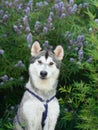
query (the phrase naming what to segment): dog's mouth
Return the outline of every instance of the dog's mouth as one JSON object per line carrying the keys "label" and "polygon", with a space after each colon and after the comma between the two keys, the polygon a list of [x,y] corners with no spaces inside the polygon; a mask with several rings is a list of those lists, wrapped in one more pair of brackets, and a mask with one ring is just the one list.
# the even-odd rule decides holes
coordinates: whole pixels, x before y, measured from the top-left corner
{"label": "dog's mouth", "polygon": [[44,80],[48,78],[46,77],[44,77],[40,76],[40,79]]}

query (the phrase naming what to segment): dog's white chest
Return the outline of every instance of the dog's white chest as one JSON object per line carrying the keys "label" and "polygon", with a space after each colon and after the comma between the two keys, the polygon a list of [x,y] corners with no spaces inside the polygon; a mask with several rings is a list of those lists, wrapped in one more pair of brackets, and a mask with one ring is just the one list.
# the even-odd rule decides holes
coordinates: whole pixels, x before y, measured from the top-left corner
{"label": "dog's white chest", "polygon": [[[25,116],[28,120],[28,121],[30,128],[28,129],[32,130],[31,129],[41,130],[42,128],[42,119],[43,113],[45,110],[46,109],[43,102],[41,102],[37,99],[34,98],[33,101],[31,100],[30,99],[25,102],[23,106],[23,112]],[[45,122],[44,130],[48,130],[49,126],[51,127],[52,124],[56,124],[53,122],[56,122],[59,112],[59,105],[57,100],[56,98],[54,99],[50,102],[48,103],[48,107],[47,116]],[[49,130],[51,130],[50,128]]]}

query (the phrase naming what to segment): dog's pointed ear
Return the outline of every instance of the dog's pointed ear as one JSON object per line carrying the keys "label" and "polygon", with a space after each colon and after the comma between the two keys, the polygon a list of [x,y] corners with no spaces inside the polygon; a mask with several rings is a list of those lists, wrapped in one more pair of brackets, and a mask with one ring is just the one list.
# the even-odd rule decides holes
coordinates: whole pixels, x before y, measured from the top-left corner
{"label": "dog's pointed ear", "polygon": [[40,45],[38,41],[35,41],[32,46],[31,49],[31,55],[33,56],[37,55],[37,54],[41,49]]}
{"label": "dog's pointed ear", "polygon": [[64,50],[62,46],[60,45],[59,45],[55,48],[54,52],[58,60],[62,60],[64,55]]}

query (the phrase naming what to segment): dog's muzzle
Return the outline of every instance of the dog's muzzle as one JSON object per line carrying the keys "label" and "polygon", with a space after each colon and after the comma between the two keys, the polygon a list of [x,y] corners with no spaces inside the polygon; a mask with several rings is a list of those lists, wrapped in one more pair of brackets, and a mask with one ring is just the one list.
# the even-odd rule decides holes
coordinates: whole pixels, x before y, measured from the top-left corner
{"label": "dog's muzzle", "polygon": [[46,78],[48,73],[45,71],[41,71],[40,73],[40,77],[43,79],[45,79]]}

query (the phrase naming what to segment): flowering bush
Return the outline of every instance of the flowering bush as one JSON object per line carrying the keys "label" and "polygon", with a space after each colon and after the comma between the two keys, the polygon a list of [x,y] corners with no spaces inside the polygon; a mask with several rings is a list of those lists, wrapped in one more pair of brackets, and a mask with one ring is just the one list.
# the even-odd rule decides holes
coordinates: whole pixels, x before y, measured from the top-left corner
{"label": "flowering bush", "polygon": [[0,107],[0,111],[3,111],[0,115],[0,128],[5,129],[12,129],[12,121],[15,114],[15,111],[23,93],[23,87],[28,79],[28,69],[30,54],[30,48],[33,42],[37,39],[42,45],[49,44],[54,47],[59,44],[60,44],[64,47],[65,53],[64,59],[62,65],[61,72],[58,89],[58,96],[61,108],[61,113],[57,125],[56,130],[65,130],[63,129],[72,130],[98,130],[98,94],[97,96],[98,88],[98,41],[97,43],[98,35],[98,4],[97,0],[70,0],[66,1],[62,0],[46,0],[42,1],[38,0],[32,1],[34,0],[2,0],[0,3],[0,94],[1,102]]}

